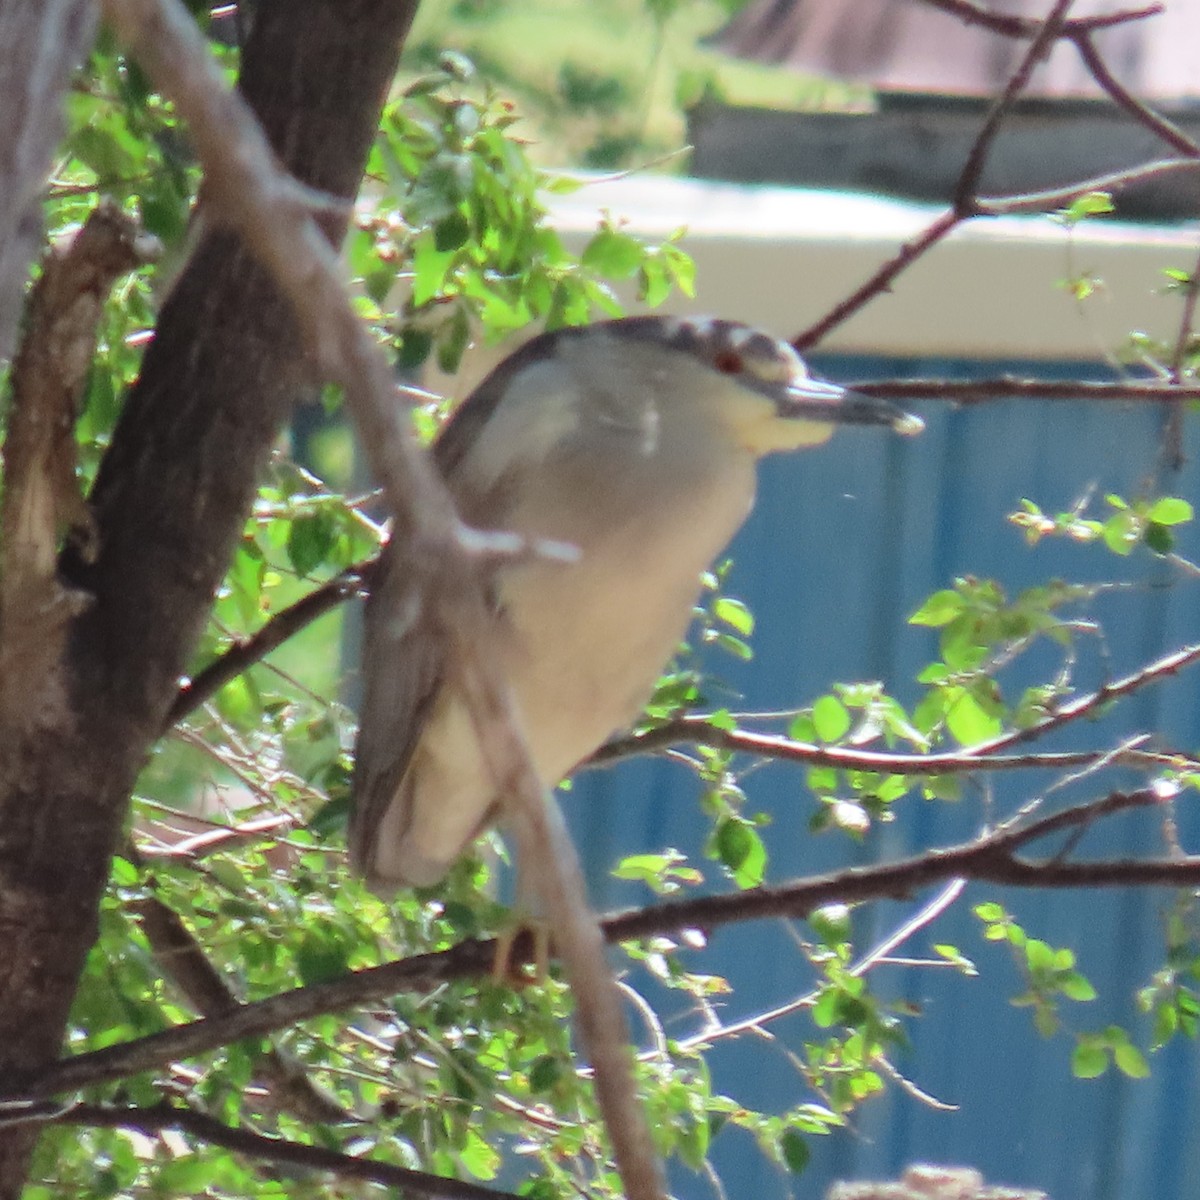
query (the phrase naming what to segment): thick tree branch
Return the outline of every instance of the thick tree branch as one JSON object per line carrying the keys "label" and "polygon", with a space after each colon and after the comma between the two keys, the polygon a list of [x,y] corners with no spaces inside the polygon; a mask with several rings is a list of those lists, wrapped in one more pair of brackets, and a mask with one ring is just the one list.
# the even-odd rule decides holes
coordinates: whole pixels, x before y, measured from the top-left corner
{"label": "thick tree branch", "polygon": [[514,1194],[464,1181],[445,1178],[388,1163],[263,1134],[244,1127],[231,1127],[196,1109],[165,1103],[151,1107],[129,1107],[116,1105],[76,1104],[63,1110],[31,1111],[27,1119],[45,1124],[130,1129],[152,1136],[172,1129],[255,1160],[330,1174],[337,1179],[376,1183],[431,1200],[519,1200]]}
{"label": "thick tree branch", "polygon": [[76,476],[75,422],[95,351],[99,325],[109,292],[119,278],[148,259],[152,241],[140,237],[136,223],[111,203],[101,203],[67,246],[51,248],[44,257],[41,274],[30,295],[24,331],[11,374],[11,397],[4,443],[4,487],[0,520],[0,721],[5,729],[52,718],[45,708],[61,711],[64,701],[59,665],[70,619],[86,607],[86,595],[61,587],[57,578],[59,539],[67,531],[94,553],[94,527]]}
{"label": "thick tree branch", "polygon": [[[1116,792],[1035,820],[1011,824],[959,845],[936,849],[890,863],[851,868],[741,892],[666,901],[604,919],[605,940],[613,943],[773,917],[803,918],[824,905],[908,897],[925,888],[958,879],[1030,888],[1122,887],[1143,886],[1194,887],[1200,884],[1200,856],[1070,862],[1055,855],[1038,862],[1020,858],[1017,853],[1034,841],[1065,832],[1084,831],[1103,818],[1132,809],[1160,807],[1174,798],[1170,789],[1154,786],[1131,792]],[[66,1059],[28,1083],[13,1100],[33,1100],[158,1069],[175,1060],[209,1052],[235,1040],[262,1036],[309,1018],[384,1000],[400,992],[427,992],[452,979],[481,976],[492,970],[496,941],[471,939],[443,952],[412,957],[253,1002],[224,1017],[196,1021],[130,1042]],[[532,938],[514,952],[518,960],[533,955]]]}
{"label": "thick tree branch", "polygon": [[[157,896],[150,894],[130,903],[128,908],[137,918],[159,966],[200,1016],[221,1016],[236,1010],[241,1002],[221,973],[210,962],[201,946],[180,916]],[[351,1115],[318,1087],[308,1076],[301,1065],[276,1046],[268,1045],[256,1058],[256,1073],[266,1085],[270,1102],[275,1109],[289,1112],[303,1120],[325,1124],[334,1124],[353,1119]]]}

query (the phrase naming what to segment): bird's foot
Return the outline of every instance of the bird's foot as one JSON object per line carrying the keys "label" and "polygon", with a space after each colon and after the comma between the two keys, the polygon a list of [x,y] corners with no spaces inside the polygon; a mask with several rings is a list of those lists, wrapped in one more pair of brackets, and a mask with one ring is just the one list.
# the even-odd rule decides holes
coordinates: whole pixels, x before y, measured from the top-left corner
{"label": "bird's foot", "polygon": [[548,923],[522,914],[514,914],[512,922],[498,933],[491,974],[492,982],[518,988],[542,982],[548,977],[552,932]]}

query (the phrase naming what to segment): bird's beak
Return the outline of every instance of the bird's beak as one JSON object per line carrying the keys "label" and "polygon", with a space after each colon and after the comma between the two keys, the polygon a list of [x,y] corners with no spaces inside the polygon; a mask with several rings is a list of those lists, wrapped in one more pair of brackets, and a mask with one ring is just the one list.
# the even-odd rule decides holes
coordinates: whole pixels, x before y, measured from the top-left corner
{"label": "bird's beak", "polygon": [[890,401],[851,390],[823,380],[804,378],[790,383],[778,399],[778,414],[783,418],[839,424],[884,425],[905,436],[913,436],[923,431],[924,423],[921,418],[902,409]]}

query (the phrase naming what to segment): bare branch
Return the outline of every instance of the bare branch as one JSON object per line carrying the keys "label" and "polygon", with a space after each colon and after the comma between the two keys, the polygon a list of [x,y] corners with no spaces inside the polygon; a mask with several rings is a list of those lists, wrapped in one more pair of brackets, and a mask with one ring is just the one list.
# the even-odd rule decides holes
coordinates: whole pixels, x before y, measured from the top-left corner
{"label": "bare branch", "polygon": [[[1038,19],[1005,14],[985,7],[971,0],[921,0],[928,6],[938,9],[958,18],[966,24],[980,26],[1002,36],[1025,39],[1036,36],[1044,23]],[[1164,10],[1164,4],[1156,3],[1145,7],[1065,20],[1058,34],[1059,38],[1074,38],[1094,31],[1160,15]]]}
{"label": "bare branch", "polygon": [[933,379],[904,379],[865,382],[853,385],[856,391],[892,399],[947,401],[966,406],[1001,400],[1018,399],[1172,404],[1200,399],[1200,384],[1176,384],[1165,382],[1135,381],[1108,382],[1073,380],[1039,380],[1009,376],[1001,376],[989,379],[957,380]]}
{"label": "bare branch", "polygon": [[167,717],[166,728],[170,728],[214,696],[219,690],[310,624],[348,599],[360,594],[368,584],[375,559],[351,566],[291,605],[274,614],[252,635],[228,648],[181,687]]}
{"label": "bare branch", "polygon": [[984,124],[970,149],[952,195],[954,211],[961,217],[973,215],[980,178],[1004,116],[1016,98],[1026,87],[1034,69],[1049,53],[1059,36],[1072,0],[1055,0],[1049,13],[985,118]]}
{"label": "bare branch", "polygon": [[[614,943],[765,918],[803,918],[824,905],[906,897],[928,887],[960,879],[1031,888],[1125,887],[1138,886],[1194,887],[1200,884],[1200,856],[1067,862],[1054,857],[1036,863],[1016,857],[1018,849],[1055,833],[1086,829],[1102,818],[1129,809],[1159,807],[1171,799],[1171,793],[1152,787],[1128,793],[1113,793],[1026,824],[1009,826],[956,846],[939,848],[890,863],[839,870],[778,885],[734,893],[666,901],[604,919],[605,940]],[[400,992],[426,992],[452,979],[481,976],[492,970],[496,941],[470,939],[444,952],[419,955],[246,1004],[227,1016],[196,1021],[129,1042],[65,1059],[29,1083],[16,1100],[33,1100],[162,1068],[172,1061],[212,1051],[232,1041],[261,1036],[306,1019],[386,999]],[[531,960],[532,938],[514,948],[515,959]]]}
{"label": "bare branch", "polygon": [[1156,112],[1126,89],[1112,73],[1098,51],[1090,31],[1081,30],[1072,34],[1071,39],[1093,78],[1114,102],[1138,122],[1149,129],[1181,155],[1193,157],[1200,156],[1200,147],[1175,124]]}
{"label": "bare branch", "polygon": [[840,325],[878,294],[888,291],[895,278],[954,229],[963,219],[961,214],[952,209],[938,217],[916,238],[903,244],[895,256],[886,262],[862,285],[817,322],[793,338],[792,344],[801,354],[815,345],[833,329]]}
{"label": "bare branch", "polygon": [[[801,353],[810,348],[876,296],[888,290],[896,277],[965,220],[975,217],[1048,211],[1065,206],[1090,191],[1115,191],[1162,176],[1197,169],[1200,149],[1171,123],[1137,100],[1111,73],[1096,50],[1091,35],[1097,30],[1161,13],[1162,5],[1069,21],[1065,17],[1072,0],[1057,0],[1044,21],[993,13],[969,0],[924,0],[932,6],[1006,36],[1032,39],[1029,46],[990,110],[967,155],[953,192],[952,208],[935,218],[918,237],[907,243],[844,301],[792,340]],[[1181,160],[1161,160],[1091,178],[1065,187],[1008,196],[980,197],[978,187],[989,152],[1008,108],[1028,83],[1030,73],[1057,40],[1072,40],[1099,85],[1127,112],[1186,157]]]}
{"label": "bare branch", "polygon": [[1091,192],[1104,192],[1117,193],[1129,186],[1173,174],[1190,174],[1200,171],[1200,159],[1190,158],[1156,160],[1137,166],[1089,178],[1064,187],[1006,197],[979,197],[975,205],[977,216],[1012,215],[1052,211],[1069,205],[1081,196]]}
{"label": "bare branch", "polygon": [[1064,751],[1021,754],[978,753],[974,747],[943,753],[905,754],[816,745],[776,735],[724,729],[703,716],[683,716],[638,733],[609,741],[588,760],[585,767],[601,766],[630,757],[654,753],[679,744],[700,744],[766,759],[845,770],[909,776],[927,776],[985,771],[996,772],[1036,769],[1055,770],[1087,766],[1102,762],[1148,770],[1195,770],[1200,768],[1200,759],[1182,753],[1159,753],[1134,749],[1113,752],[1109,750]]}
{"label": "bare branch", "polygon": [[115,1105],[77,1104],[64,1110],[43,1115],[34,1110],[28,1119],[51,1124],[131,1129],[151,1136],[172,1129],[257,1160],[331,1174],[334,1178],[377,1183],[432,1200],[519,1200],[514,1194],[464,1181],[449,1179],[387,1163],[258,1133],[244,1127],[231,1127],[202,1112],[166,1103],[151,1107],[128,1107]]}

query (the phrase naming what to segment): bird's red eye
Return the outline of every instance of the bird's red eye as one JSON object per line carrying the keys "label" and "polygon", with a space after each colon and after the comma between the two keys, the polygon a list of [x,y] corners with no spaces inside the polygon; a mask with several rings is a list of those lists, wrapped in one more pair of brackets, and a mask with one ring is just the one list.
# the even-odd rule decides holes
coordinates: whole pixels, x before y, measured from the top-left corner
{"label": "bird's red eye", "polygon": [[718,353],[715,357],[713,365],[717,371],[727,374],[740,374],[743,368],[743,360],[737,353],[731,350],[727,350]]}

